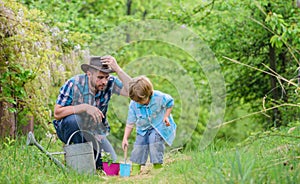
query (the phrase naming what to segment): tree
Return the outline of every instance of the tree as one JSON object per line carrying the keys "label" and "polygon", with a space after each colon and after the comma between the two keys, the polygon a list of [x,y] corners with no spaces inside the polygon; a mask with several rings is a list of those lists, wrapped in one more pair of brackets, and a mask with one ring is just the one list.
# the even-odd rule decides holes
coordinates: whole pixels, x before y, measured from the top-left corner
{"label": "tree", "polygon": [[51,114],[51,106],[54,103],[48,98],[52,96],[51,90],[56,87],[56,82],[65,80],[65,73],[61,73],[69,70],[74,70],[73,65],[62,67],[62,63],[70,62],[69,57],[73,57],[72,63],[76,64],[76,60],[82,56],[81,50],[75,48],[84,37],[84,35],[69,33],[64,31],[60,31],[57,27],[50,27],[45,24],[46,14],[38,10],[29,10],[19,3],[7,1],[2,1],[0,7],[1,22],[0,41],[0,74],[0,92],[0,110],[1,118],[0,122],[1,128],[1,136],[8,136],[6,135],[16,136],[18,129],[29,122],[34,118],[35,123],[47,127]]}
{"label": "tree", "polygon": [[[123,23],[131,22],[135,20],[158,19],[167,20],[189,28],[200,36],[214,52],[220,63],[227,85],[227,121],[238,116],[236,109],[244,109],[254,112],[269,108],[273,109],[260,114],[257,124],[250,122],[253,129],[261,125],[268,127],[277,127],[299,119],[295,114],[299,113],[298,109],[284,104],[298,104],[299,100],[298,96],[295,92],[295,81],[299,64],[299,27],[299,11],[296,7],[296,1],[287,3],[276,0],[271,2],[266,0],[256,1],[240,1],[234,0],[222,1],[212,0],[195,2],[191,0],[181,1],[134,1],[128,0],[108,1],[98,0],[80,1],[59,1],[55,0],[45,1],[20,0],[30,8],[44,9],[51,18],[44,21],[51,26],[56,25],[61,30],[67,29],[71,32],[87,33],[90,37],[84,40],[84,47],[90,47],[91,43],[104,44],[100,40],[100,35]],[[122,66],[128,64],[125,62],[134,60],[145,55],[152,55],[163,56],[175,60],[179,60],[188,73],[194,80],[200,92],[201,111],[197,128],[193,137],[199,138],[205,127],[204,123],[208,116],[211,100],[209,84],[201,70],[195,66],[191,58],[183,53],[162,43],[145,41],[141,43],[133,43],[113,53]],[[157,88],[163,88],[166,84],[159,80],[154,79]],[[121,124],[116,124],[111,130],[119,130]],[[244,134],[244,131],[236,129],[237,133]],[[128,42],[132,39],[127,37],[123,40]],[[169,92],[176,94],[176,89]],[[175,115],[180,113],[175,111]],[[119,134],[121,132],[113,132]]]}

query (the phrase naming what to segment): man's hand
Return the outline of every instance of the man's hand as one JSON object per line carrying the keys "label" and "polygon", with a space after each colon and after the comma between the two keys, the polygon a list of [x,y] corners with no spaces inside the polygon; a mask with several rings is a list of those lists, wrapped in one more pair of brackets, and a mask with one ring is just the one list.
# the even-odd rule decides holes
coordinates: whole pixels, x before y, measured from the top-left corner
{"label": "man's hand", "polygon": [[104,56],[102,57],[101,58],[101,62],[104,64],[108,65],[111,69],[115,71],[119,78],[122,82],[123,83],[123,87],[120,92],[120,95],[128,97],[129,95],[129,82],[132,80],[130,76],[125,72],[122,69],[118,64],[115,58],[111,56]]}
{"label": "man's hand", "polygon": [[101,111],[96,107],[95,106],[87,105],[86,112],[88,114],[92,117],[95,122],[95,123],[100,122],[102,122],[102,119],[105,118],[105,117]]}
{"label": "man's hand", "polygon": [[112,56],[108,56],[110,55],[106,56],[102,56],[101,59],[102,64],[108,65],[112,70],[116,71],[116,72],[120,70],[120,67],[117,63],[116,59]]}

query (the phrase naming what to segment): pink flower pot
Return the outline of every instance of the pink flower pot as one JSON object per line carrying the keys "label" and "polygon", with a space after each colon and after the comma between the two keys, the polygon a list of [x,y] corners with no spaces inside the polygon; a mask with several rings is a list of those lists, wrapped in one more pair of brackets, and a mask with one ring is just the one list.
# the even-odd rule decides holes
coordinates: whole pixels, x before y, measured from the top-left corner
{"label": "pink flower pot", "polygon": [[120,164],[118,163],[111,163],[109,166],[108,162],[103,162],[103,169],[106,174],[107,175],[112,176],[119,175],[120,168]]}

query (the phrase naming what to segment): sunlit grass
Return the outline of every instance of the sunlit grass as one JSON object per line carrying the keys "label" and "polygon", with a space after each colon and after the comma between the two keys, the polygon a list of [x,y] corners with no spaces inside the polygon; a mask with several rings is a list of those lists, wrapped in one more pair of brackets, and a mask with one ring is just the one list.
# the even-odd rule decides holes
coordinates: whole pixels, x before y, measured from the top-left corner
{"label": "sunlit grass", "polygon": [[[75,172],[65,173],[58,167],[43,153],[34,146],[26,146],[26,138],[24,137],[14,140],[4,139],[1,145],[0,160],[0,183],[298,183],[299,179],[299,154],[300,152],[298,135],[300,131],[297,129],[288,135],[287,130],[257,133],[243,142],[233,147],[229,147],[226,142],[220,146],[210,145],[205,151],[200,151],[180,152],[176,151],[165,155],[165,164],[162,170],[156,170],[150,169],[149,173],[127,178],[103,176],[104,175],[80,175]],[[49,143],[49,139],[45,138],[39,142],[44,146],[47,147],[49,152],[62,151],[62,146],[60,141]],[[56,158],[63,162],[63,156],[55,155]]]}

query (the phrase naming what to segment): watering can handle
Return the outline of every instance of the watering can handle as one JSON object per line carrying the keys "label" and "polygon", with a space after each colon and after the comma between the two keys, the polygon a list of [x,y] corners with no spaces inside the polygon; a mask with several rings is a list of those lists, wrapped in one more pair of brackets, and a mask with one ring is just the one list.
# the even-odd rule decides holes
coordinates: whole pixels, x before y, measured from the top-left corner
{"label": "watering can handle", "polygon": [[97,149],[97,154],[95,160],[96,162],[97,160],[98,159],[100,150],[99,145],[97,140],[91,132],[84,130],[78,130],[74,132],[73,132],[69,138],[67,142],[67,145],[69,145],[71,139],[76,133],[81,132],[85,132],[91,135],[94,139],[96,143]]}

